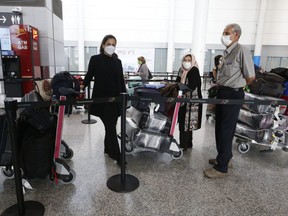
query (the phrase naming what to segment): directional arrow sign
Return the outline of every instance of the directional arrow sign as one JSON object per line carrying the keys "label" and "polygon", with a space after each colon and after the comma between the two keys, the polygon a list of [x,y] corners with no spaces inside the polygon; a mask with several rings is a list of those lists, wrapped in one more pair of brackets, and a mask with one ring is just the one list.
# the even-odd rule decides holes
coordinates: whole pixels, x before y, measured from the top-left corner
{"label": "directional arrow sign", "polygon": [[0,21],[2,21],[3,25],[6,21],[6,18],[3,14],[1,19],[0,17]]}
{"label": "directional arrow sign", "polygon": [[16,24],[23,24],[22,14],[17,14],[5,12],[0,12],[0,27],[6,26],[10,26]]}

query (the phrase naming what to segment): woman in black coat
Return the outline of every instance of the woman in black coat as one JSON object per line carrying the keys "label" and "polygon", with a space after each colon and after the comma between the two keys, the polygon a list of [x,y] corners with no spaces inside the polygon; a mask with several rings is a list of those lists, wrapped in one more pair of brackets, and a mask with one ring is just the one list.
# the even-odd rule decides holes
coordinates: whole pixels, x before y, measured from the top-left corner
{"label": "woman in black coat", "polygon": [[[178,115],[180,142],[180,147],[183,148],[183,151],[187,150],[187,148],[193,148],[193,130],[201,129],[202,109],[202,104],[196,103],[185,103],[180,107]],[[177,80],[178,81],[188,86],[192,91],[187,93],[183,94],[183,98],[192,99],[202,98],[201,87],[201,79],[197,62],[194,55],[190,53],[187,54],[182,57],[182,63]]]}
{"label": "woman in black coat", "polygon": [[[122,64],[115,53],[115,47],[117,42],[116,38],[112,35],[106,35],[102,41],[99,55],[95,55],[91,57],[89,64],[87,73],[84,80],[84,88],[89,85],[90,81],[94,78],[94,84],[93,89],[92,98],[113,97],[119,96],[121,92],[126,92],[125,82],[124,81]],[[121,114],[120,107],[118,103],[102,103],[100,104],[92,104],[90,110],[91,114],[99,117],[103,123],[105,128],[104,153],[108,154],[110,158],[111,158],[117,161],[118,165],[120,165],[120,151],[117,137],[116,126],[118,118]]]}

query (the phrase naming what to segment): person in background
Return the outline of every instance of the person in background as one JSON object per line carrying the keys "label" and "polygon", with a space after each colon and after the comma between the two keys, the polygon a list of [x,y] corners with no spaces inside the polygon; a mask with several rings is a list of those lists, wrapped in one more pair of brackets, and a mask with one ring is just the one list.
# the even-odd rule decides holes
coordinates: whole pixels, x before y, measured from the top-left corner
{"label": "person in background", "polygon": [[[180,146],[185,152],[189,148],[193,148],[193,130],[201,129],[202,109],[202,104],[183,103],[181,106],[178,113],[179,131]],[[183,56],[182,61],[181,67],[176,81],[180,82],[188,86],[193,92],[187,91],[183,96],[183,98],[192,99],[202,98],[201,87],[201,79],[197,62],[194,55],[190,53],[188,53]]]}
{"label": "person in background", "polygon": [[[238,24],[230,24],[225,27],[220,41],[227,47],[224,52],[223,59],[217,74],[217,81],[218,89],[216,99],[235,99],[244,100],[244,86],[249,84],[254,80],[255,76],[254,66],[249,49],[239,44],[238,41],[241,35],[242,31]],[[218,153],[216,158],[209,159],[209,164],[213,164],[213,168],[207,169],[203,171],[204,175],[209,178],[219,178],[227,176],[228,166],[231,167],[232,149],[232,143],[240,109],[242,105],[232,105],[217,104],[216,107],[215,131],[216,147]]]}
{"label": "person in background", "polygon": [[145,58],[142,56],[141,56],[137,58],[139,66],[138,71],[134,74],[140,76],[143,84],[148,83],[149,70],[147,65],[146,62]]}
{"label": "person in background", "polygon": [[216,83],[217,76],[217,72],[219,68],[220,64],[221,65],[223,57],[222,55],[218,55],[214,57],[214,66],[212,72],[212,76],[211,78],[213,83]]}
{"label": "person in background", "polygon": [[[88,86],[92,79],[94,78],[94,84],[93,89],[92,98],[111,97],[115,97],[119,96],[121,92],[126,92],[126,89],[124,81],[122,64],[115,54],[115,49],[117,41],[113,35],[107,35],[102,39],[100,50],[100,54],[92,56],[89,62],[88,70],[86,76],[85,74],[83,89]],[[92,104],[90,111],[91,114],[99,117],[103,123],[105,128],[104,149],[104,153],[108,155],[111,158],[117,161],[117,164],[120,165],[120,151],[117,137],[116,126],[118,118],[121,114],[120,107],[118,103],[102,103],[100,104]]]}

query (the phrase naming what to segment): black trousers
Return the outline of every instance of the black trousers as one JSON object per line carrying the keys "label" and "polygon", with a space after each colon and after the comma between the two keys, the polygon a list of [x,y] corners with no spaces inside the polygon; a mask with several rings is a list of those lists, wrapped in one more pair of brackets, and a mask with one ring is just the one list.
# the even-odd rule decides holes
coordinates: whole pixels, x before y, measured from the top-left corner
{"label": "black trousers", "polygon": [[[218,164],[214,166],[216,170],[227,174],[228,168],[228,164],[233,155],[232,152],[232,143],[239,114],[241,105],[231,105],[217,104],[215,113],[216,117],[215,130],[216,146],[218,154],[216,158]],[[243,89],[238,89],[238,92],[232,89],[226,88],[228,89],[219,89],[217,95],[217,99],[244,99],[244,93]]]}
{"label": "black trousers", "polygon": [[106,110],[99,115],[100,118],[104,125],[105,129],[104,148],[104,152],[108,154],[111,157],[117,160],[120,159],[120,150],[117,135],[116,126],[118,118],[118,116],[117,107],[115,111],[115,106],[108,106],[114,104],[107,104]]}

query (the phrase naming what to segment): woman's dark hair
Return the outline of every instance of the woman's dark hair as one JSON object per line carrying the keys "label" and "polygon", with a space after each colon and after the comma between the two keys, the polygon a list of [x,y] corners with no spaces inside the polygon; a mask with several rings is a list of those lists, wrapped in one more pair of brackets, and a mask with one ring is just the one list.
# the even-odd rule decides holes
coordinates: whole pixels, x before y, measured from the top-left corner
{"label": "woman's dark hair", "polygon": [[112,38],[113,39],[114,39],[117,44],[117,41],[115,37],[116,36],[114,36],[110,34],[108,35],[106,35],[103,39],[100,46],[100,53],[103,54],[104,52],[104,48],[101,46],[104,45],[107,41],[107,40]]}
{"label": "woman's dark hair", "polygon": [[214,63],[216,67],[218,67],[220,58],[222,57],[222,55],[218,55],[214,57]]}

